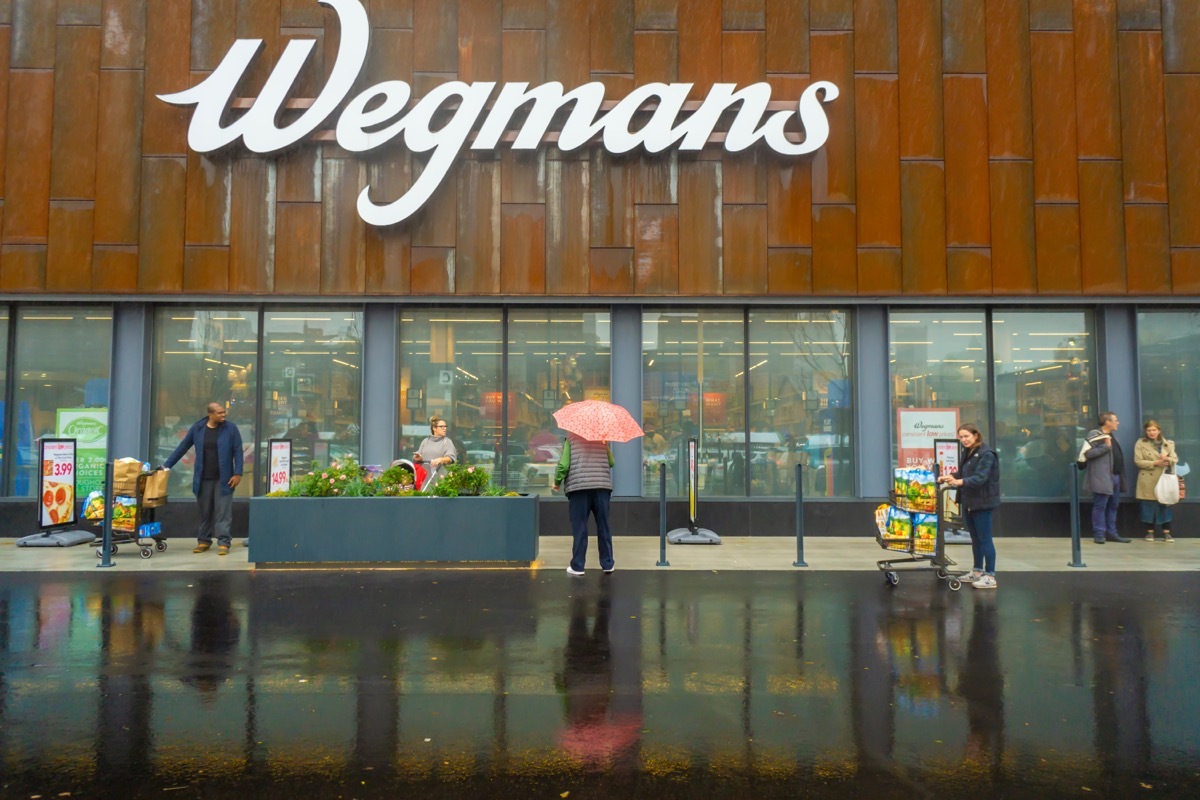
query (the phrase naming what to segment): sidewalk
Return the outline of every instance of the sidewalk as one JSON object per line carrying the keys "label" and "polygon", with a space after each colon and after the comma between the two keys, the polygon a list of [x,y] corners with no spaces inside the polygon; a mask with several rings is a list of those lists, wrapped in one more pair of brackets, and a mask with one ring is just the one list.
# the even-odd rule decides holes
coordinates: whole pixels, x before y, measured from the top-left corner
{"label": "sidewalk", "polygon": [[[725,537],[721,545],[667,545],[668,568],[655,567],[660,550],[657,537],[617,537],[614,547],[619,570],[810,571],[849,571],[876,570],[876,563],[887,555],[872,538],[810,537],[805,542],[806,569],[792,567],[797,554],[793,537]],[[13,539],[0,540],[0,572],[66,572],[75,571],[116,572],[245,571],[255,568],[248,561],[248,551],[239,539],[228,557],[217,556],[215,549],[203,554],[192,554],[192,539],[170,539],[167,551],[142,560],[133,544],[120,545],[111,569],[99,570],[94,547],[52,548],[17,548]],[[1147,543],[1137,538],[1128,544],[1110,543],[1099,546],[1085,539],[1082,552],[1088,571],[1137,572],[1176,572],[1200,569],[1200,539],[1178,539],[1175,544]],[[1007,538],[997,540],[999,572],[1079,572],[1067,566],[1071,555],[1070,539]],[[534,569],[565,569],[570,557],[571,538],[563,536],[542,537]],[[948,554],[966,570],[971,566],[970,546],[950,545]],[[589,544],[587,569],[598,571],[595,538]],[[903,566],[930,569],[927,564]],[[413,564],[411,568],[437,568]]]}

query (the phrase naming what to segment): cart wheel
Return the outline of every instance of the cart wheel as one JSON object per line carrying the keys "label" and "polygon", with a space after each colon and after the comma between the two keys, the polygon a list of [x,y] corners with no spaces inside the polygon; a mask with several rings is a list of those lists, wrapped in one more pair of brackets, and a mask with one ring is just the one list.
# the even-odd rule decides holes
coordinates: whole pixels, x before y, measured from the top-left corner
{"label": "cart wheel", "polygon": [[936,573],[937,577],[940,579],[945,580],[949,577],[949,573],[943,568],[939,568]]}
{"label": "cart wheel", "polygon": [[148,559],[152,557],[154,552],[150,547],[141,548],[140,553],[141,558]]}
{"label": "cart wheel", "polygon": [[166,551],[167,547],[167,542],[162,540],[158,541],[157,540],[154,548],[160,552]]}
{"label": "cart wheel", "polygon": [[118,547],[116,544],[112,544],[110,548],[110,554],[115,555],[118,551]]}
{"label": "cart wheel", "polygon": [[948,580],[948,585],[951,590],[956,592],[960,590],[962,584],[960,580],[956,578],[952,578]]}
{"label": "cart wheel", "polygon": [[894,571],[888,571],[885,576],[887,583],[891,586],[895,586],[898,584],[899,578],[898,574]]}
{"label": "cart wheel", "polygon": [[95,550],[96,556],[98,558],[103,558],[103,548],[98,546]]}

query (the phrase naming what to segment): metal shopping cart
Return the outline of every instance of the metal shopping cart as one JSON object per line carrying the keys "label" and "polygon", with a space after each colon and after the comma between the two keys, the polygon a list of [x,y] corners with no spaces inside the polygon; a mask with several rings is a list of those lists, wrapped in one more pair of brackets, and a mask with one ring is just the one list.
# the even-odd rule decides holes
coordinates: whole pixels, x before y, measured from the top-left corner
{"label": "metal shopping cart", "polygon": [[900,564],[930,565],[939,579],[944,580],[953,592],[961,588],[961,578],[967,573],[950,571],[957,563],[946,553],[946,537],[951,531],[962,531],[963,523],[957,512],[957,506],[947,496],[952,489],[945,485],[938,485],[933,506],[912,500],[893,491],[889,493],[889,503],[877,509],[877,542],[886,551],[909,557],[905,558],[889,557],[877,561],[877,567],[884,572],[888,585],[895,586],[899,583],[899,573],[894,566]]}

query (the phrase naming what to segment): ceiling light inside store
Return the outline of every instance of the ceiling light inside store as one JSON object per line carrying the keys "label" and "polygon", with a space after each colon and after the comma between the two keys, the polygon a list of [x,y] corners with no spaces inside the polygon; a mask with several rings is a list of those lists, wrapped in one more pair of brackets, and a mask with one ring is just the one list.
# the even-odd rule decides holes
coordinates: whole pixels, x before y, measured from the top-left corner
{"label": "ceiling light inside store", "polygon": [[325,317],[310,317],[289,316],[285,317],[272,317],[268,319],[271,321],[289,322],[302,321],[332,321],[331,318]]}
{"label": "ceiling light inside store", "polygon": [[72,321],[76,318],[73,316],[30,316],[24,315],[20,318],[24,321]]}
{"label": "ceiling light inside store", "polygon": [[339,364],[355,369],[360,369],[357,365],[338,359],[334,358],[332,361]]}
{"label": "ceiling light inside store", "polygon": [[171,317],[171,321],[193,321],[196,319],[193,315],[188,317]]}

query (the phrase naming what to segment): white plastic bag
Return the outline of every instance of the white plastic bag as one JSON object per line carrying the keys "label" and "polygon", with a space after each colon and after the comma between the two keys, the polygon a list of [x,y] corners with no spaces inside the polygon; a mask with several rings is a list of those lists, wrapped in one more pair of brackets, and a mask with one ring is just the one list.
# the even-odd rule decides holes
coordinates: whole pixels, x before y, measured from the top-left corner
{"label": "white plastic bag", "polygon": [[1179,478],[1169,470],[1164,470],[1155,487],[1155,495],[1158,502],[1164,505],[1174,505],[1178,503],[1180,499],[1179,486]]}

